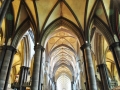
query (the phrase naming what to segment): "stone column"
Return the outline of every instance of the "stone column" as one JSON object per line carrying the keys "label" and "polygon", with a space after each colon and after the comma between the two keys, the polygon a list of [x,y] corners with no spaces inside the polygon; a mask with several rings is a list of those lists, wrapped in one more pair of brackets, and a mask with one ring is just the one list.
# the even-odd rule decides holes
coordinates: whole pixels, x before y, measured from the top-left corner
{"label": "stone column", "polygon": [[[86,90],[89,90],[88,79],[87,73],[87,69],[86,65],[85,56],[84,52],[83,52],[83,56],[84,60],[83,58],[84,63],[84,67],[85,73],[86,82],[84,82]],[[81,47],[82,51],[85,51],[84,50],[84,48]]]}
{"label": "stone column", "polygon": [[86,90],[97,90],[97,86],[96,81],[94,69],[92,61],[91,51],[90,47],[91,48],[90,44],[89,43],[85,43],[85,44],[81,46],[82,52],[83,50],[84,62],[86,71],[86,75],[88,78],[87,82],[88,80],[88,89]]}
{"label": "stone column", "polygon": [[120,43],[118,42],[116,42],[110,45],[110,49],[113,55],[116,66],[118,72],[119,78],[120,76]]}
{"label": "stone column", "polygon": [[[57,83],[55,81],[55,90],[57,90]],[[71,88],[71,90],[72,90],[72,89]]]}
{"label": "stone column", "polygon": [[29,67],[25,67],[24,72],[24,82],[28,81],[27,80],[28,75]]}
{"label": "stone column", "polygon": [[[44,71],[45,69],[44,76],[44,85],[43,83],[44,87],[44,90],[48,90],[48,61],[46,61],[45,64]],[[56,90],[56,89],[55,88],[55,90]]]}
{"label": "stone column", "polygon": [[6,50],[6,46],[4,45],[5,46],[0,46],[1,50],[0,55],[0,72],[1,70],[2,64],[4,59]]}
{"label": "stone column", "polygon": [[71,82],[71,90],[73,90],[73,82]]}
{"label": "stone column", "polygon": [[99,67],[98,68],[100,75],[102,83],[102,87],[103,85],[102,90],[110,90],[111,87],[110,84],[108,73],[107,69],[106,64],[101,64],[97,66]]}
{"label": "stone column", "polygon": [[44,48],[40,45],[36,45],[35,48],[35,52],[34,61],[33,72],[32,77],[32,81],[31,90],[38,90],[39,84],[39,73],[40,69],[41,57],[41,49]]}
{"label": "stone column", "polygon": [[84,74],[81,70],[80,75],[80,83],[81,89],[85,89],[86,88],[85,85],[85,79],[84,81],[85,77]]}
{"label": "stone column", "polygon": [[27,78],[27,68],[29,68],[25,66],[21,66],[20,70],[19,83],[20,87],[19,90],[26,90],[26,88],[21,86],[24,84],[22,83],[26,82]]}
{"label": "stone column", "polygon": [[83,88],[82,86],[82,82],[85,82],[83,81],[82,80],[83,76],[82,78],[82,71],[81,60],[78,60],[78,65],[79,69],[80,69],[78,73],[79,73],[79,90]]}
{"label": "stone column", "polygon": [[0,75],[0,90],[6,90],[7,86],[10,73],[10,70],[12,65],[13,57],[15,53],[16,49],[15,48],[11,46],[7,46],[5,57],[1,68]]}
{"label": "stone column", "polygon": [[45,48],[41,47],[41,52],[40,63],[39,76],[39,83],[38,90],[41,90],[41,77],[42,65],[43,60],[42,56],[43,58],[43,53],[44,49]]}
{"label": "stone column", "polygon": [[47,77],[47,73],[45,73],[44,76],[44,82],[43,86],[44,90],[48,90],[48,84],[47,80],[48,82]]}
{"label": "stone column", "polygon": [[0,10],[0,27],[1,25],[3,20],[8,9],[10,4],[12,1],[13,0],[4,0],[4,1]]}

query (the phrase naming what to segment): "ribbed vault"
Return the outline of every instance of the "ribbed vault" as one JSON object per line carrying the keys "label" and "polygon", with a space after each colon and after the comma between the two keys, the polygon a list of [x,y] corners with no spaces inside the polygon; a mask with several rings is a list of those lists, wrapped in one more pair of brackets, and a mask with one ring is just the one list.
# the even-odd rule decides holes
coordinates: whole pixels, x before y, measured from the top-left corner
{"label": "ribbed vault", "polygon": [[[30,29],[32,33],[32,36],[29,35],[31,41],[34,46],[36,45],[40,45],[44,47],[45,51],[43,55],[43,60],[39,59],[41,60],[41,68],[44,70],[39,73],[45,74],[47,73],[51,81],[54,80],[52,81],[58,82],[57,84],[60,88],[57,90],[71,90],[71,86],[69,89],[69,85],[71,85],[71,82],[77,78],[79,78],[80,70],[83,70],[81,63],[83,64],[82,60],[84,56],[81,55],[80,47],[85,43],[89,43],[94,46],[93,47],[92,49],[94,53],[95,52],[94,48],[95,42],[94,41],[97,34],[95,33],[99,33],[104,36],[108,44],[108,46],[112,44],[114,42],[119,42],[120,40],[120,8],[119,3],[120,5],[120,0],[12,0],[12,2],[8,11],[5,17],[2,22],[0,29],[0,45],[10,45],[16,48],[18,47],[18,51],[16,55],[15,54],[16,62],[14,59],[13,67],[17,65],[20,67],[21,61],[21,56],[19,52],[21,51],[24,55],[29,57],[24,57],[24,59],[29,60],[25,62],[27,66],[30,66],[30,63],[29,59],[35,56],[30,56],[29,50],[30,46],[30,42],[26,40],[21,40],[23,39],[26,32]],[[0,0],[0,14],[3,7],[5,0]],[[20,47],[19,45],[23,43],[23,41],[25,45],[26,55],[22,50],[22,46]],[[107,53],[106,55],[107,57],[112,54],[111,53]],[[17,69],[16,69],[17,74],[21,70]],[[106,60],[109,62],[109,59],[113,59],[114,58],[110,58]],[[70,83],[67,86],[66,83]],[[35,61],[33,60],[32,64]],[[98,29],[98,32],[94,32],[97,31]],[[11,22],[10,24],[8,23]],[[93,41],[91,40],[94,39]],[[98,50],[97,48],[96,51]],[[47,66],[46,64],[47,61]]]}
{"label": "ribbed vault", "polygon": [[50,74],[55,78],[55,82],[57,82],[57,80],[60,84],[59,80],[60,82],[61,80],[61,85],[63,85],[65,84],[62,84],[63,78],[59,78],[64,76],[62,75],[64,74],[68,76],[66,77],[70,79],[70,82],[72,82],[74,77],[72,77],[76,74],[74,73],[76,68],[77,63],[76,62],[78,47],[76,47],[80,45],[79,41],[77,37],[73,32],[68,29],[67,29],[64,27],[60,27],[56,29],[54,33],[51,33],[48,37],[48,41],[46,42],[47,52],[50,59],[48,60],[50,60],[49,63],[50,61],[51,70]]}

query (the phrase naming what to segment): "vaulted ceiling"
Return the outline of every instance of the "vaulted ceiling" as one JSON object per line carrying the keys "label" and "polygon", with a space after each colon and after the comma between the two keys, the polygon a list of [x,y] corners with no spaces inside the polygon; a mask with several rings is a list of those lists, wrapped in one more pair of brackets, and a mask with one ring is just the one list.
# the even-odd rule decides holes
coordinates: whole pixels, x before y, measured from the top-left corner
{"label": "vaulted ceiling", "polygon": [[[33,21],[34,19],[35,24],[39,26],[39,30],[45,30],[45,29],[49,24],[55,20],[60,17],[63,17],[71,21],[76,25],[82,29],[83,30],[85,30],[85,28],[88,24],[91,17],[92,17],[93,13],[97,15],[99,17],[107,24],[108,24],[106,17],[106,16],[109,17],[110,7],[110,0],[77,0],[51,0],[53,1],[49,0],[23,0],[25,1],[20,0],[15,0],[11,3],[13,4],[14,16],[14,21],[17,22],[17,26],[15,27],[19,27],[22,22],[29,16],[32,16]],[[20,2],[22,1],[22,3]]]}
{"label": "vaulted ceiling", "polygon": [[[36,30],[38,33],[34,34],[42,41],[43,37],[45,39],[44,44],[43,43],[44,47],[48,50],[46,50],[50,59],[51,71],[55,73],[53,74],[57,77],[61,75],[61,71],[62,72],[68,75],[70,79],[74,73],[74,71],[76,67],[76,59],[78,59],[79,48],[82,43],[81,42],[80,38],[82,38],[82,40],[86,39],[90,33],[88,31],[93,29],[91,29],[95,22],[94,21],[94,17],[97,17],[105,26],[109,28],[109,31],[111,34],[114,23],[112,23],[112,18],[114,17],[113,12],[114,14],[114,8],[112,8],[111,3],[111,2],[115,4],[117,8],[120,8],[118,3],[120,3],[120,0],[116,3],[116,1],[114,0],[13,0],[12,3],[13,8],[14,26],[14,32],[18,30],[23,25],[26,20],[30,20],[32,25],[31,24],[32,29]],[[5,26],[3,22],[2,26],[2,30],[5,31]],[[47,33],[47,34],[44,33],[48,32]],[[119,14],[118,17],[119,19]],[[119,20],[118,23],[119,25]]]}

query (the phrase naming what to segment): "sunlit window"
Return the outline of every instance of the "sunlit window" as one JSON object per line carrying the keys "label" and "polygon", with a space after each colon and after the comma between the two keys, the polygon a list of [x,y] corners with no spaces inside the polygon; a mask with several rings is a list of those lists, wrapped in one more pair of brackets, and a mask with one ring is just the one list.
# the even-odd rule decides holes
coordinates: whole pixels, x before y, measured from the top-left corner
{"label": "sunlit window", "polygon": [[67,75],[63,73],[64,74],[60,74],[62,75],[58,78],[57,83],[57,90],[71,90],[71,83],[70,79]]}

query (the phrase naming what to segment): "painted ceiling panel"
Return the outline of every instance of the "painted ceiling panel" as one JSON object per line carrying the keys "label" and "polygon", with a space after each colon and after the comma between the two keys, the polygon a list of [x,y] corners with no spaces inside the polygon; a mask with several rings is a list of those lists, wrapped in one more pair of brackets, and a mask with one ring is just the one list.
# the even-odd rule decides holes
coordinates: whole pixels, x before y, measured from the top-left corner
{"label": "painted ceiling panel", "polygon": [[[53,35],[48,42],[48,45],[47,45],[49,49],[49,51],[53,50],[55,51],[52,51],[52,54],[50,54],[51,60],[51,65],[50,63],[52,69],[56,63],[60,61],[62,62],[60,63],[68,63],[68,62],[72,65],[74,69],[75,65],[74,67],[75,63],[75,56],[76,56],[74,52],[76,51],[73,51],[77,49],[77,41],[76,37],[72,36],[71,33],[67,32],[66,32],[61,28],[60,30],[54,34]],[[59,46],[57,45],[62,45],[60,47],[56,48],[56,46]],[[52,44],[54,45],[51,47],[49,47],[51,43]],[[65,45],[68,46],[68,47],[63,46]],[[64,31],[59,31],[61,30],[62,30]],[[73,49],[70,49],[71,47]],[[64,61],[69,61],[67,62]],[[68,48],[69,46],[70,48]],[[55,48],[57,49],[54,49]]]}
{"label": "painted ceiling panel", "polygon": [[25,1],[29,8],[35,21],[36,23],[37,26],[37,21],[36,14],[34,6],[33,1],[29,0],[25,0]]}
{"label": "painted ceiling panel", "polygon": [[94,4],[96,0],[89,0],[88,6],[87,9],[87,18],[86,21],[87,19],[86,23],[87,22],[90,15],[90,13],[92,10]]}
{"label": "painted ceiling panel", "polygon": [[71,59],[71,58],[66,56],[65,58],[65,55],[62,59],[59,55],[58,57],[56,57],[53,59],[51,59],[51,64],[50,65],[52,70],[53,68],[56,64],[57,63],[62,61],[62,63],[64,63],[71,64],[73,67],[74,69],[76,64],[74,61],[76,60]]}
{"label": "painted ceiling panel", "polygon": [[72,35],[66,32],[61,31],[61,32],[54,34],[52,38],[51,36],[51,38],[48,42],[48,51],[52,51],[50,50],[52,49],[59,45],[64,44],[72,48],[74,49],[72,50],[77,50],[77,46],[76,48],[77,44],[77,39],[76,38],[71,36]]}
{"label": "painted ceiling panel", "polygon": [[44,29],[53,21],[61,16],[61,9],[60,4],[58,4],[53,11],[49,17],[46,24],[45,25]]}
{"label": "painted ceiling panel", "polygon": [[108,25],[108,24],[104,10],[101,2],[100,2],[98,6],[97,7],[95,14],[103,21]]}
{"label": "painted ceiling panel", "polygon": [[70,7],[71,7],[73,11],[76,15],[83,29],[84,29],[84,16],[86,3],[86,0],[66,0],[66,1]]}
{"label": "painted ceiling panel", "polygon": [[16,17],[17,19],[18,12],[20,5],[20,0],[16,0],[12,1],[14,13],[14,22],[16,22]]}
{"label": "painted ceiling panel", "polygon": [[59,57],[59,59],[66,58],[64,59],[69,59],[67,58],[72,59],[72,54],[71,56],[67,53],[63,51],[59,52],[58,52],[54,58],[57,57]]}
{"label": "painted ceiling panel", "polygon": [[[53,8],[53,7],[57,1],[58,0],[52,0],[52,3],[51,0],[38,0],[40,1],[36,1],[37,10],[39,17],[38,15],[39,18],[40,30],[42,29],[46,19],[48,16],[50,12]],[[58,12],[59,12],[59,11],[58,10]]]}
{"label": "painted ceiling panel", "polygon": [[63,65],[59,67],[56,72],[55,75],[57,75],[62,72],[65,72],[72,76],[72,74],[69,68]]}
{"label": "painted ceiling panel", "polygon": [[54,37],[56,38],[51,38],[48,42],[48,46],[49,44],[48,48],[48,52],[57,45],[54,44],[59,40],[59,37]]}
{"label": "painted ceiling panel", "polygon": [[56,50],[51,54],[49,54],[53,57],[54,57],[58,54],[62,52],[67,53],[69,55],[71,55],[71,57],[74,57],[74,52],[70,51],[70,49],[66,48],[57,48],[57,50]]}
{"label": "painted ceiling panel", "polygon": [[76,52],[77,50],[77,39],[73,37],[65,37],[66,41],[68,41],[71,45]]}
{"label": "painted ceiling panel", "polygon": [[20,11],[18,19],[16,28],[18,28],[28,16],[28,14],[23,4],[22,6],[21,4]]}
{"label": "painted ceiling panel", "polygon": [[54,68],[58,67],[60,65],[66,65],[70,66],[71,65],[70,62],[69,62],[63,58],[63,60],[59,60],[55,65]]}
{"label": "painted ceiling panel", "polygon": [[[108,18],[109,18],[110,10],[110,0],[103,0],[104,5],[107,13]],[[111,14],[112,14],[112,13],[111,12]]]}
{"label": "painted ceiling panel", "polygon": [[74,45],[73,47],[71,43],[68,42],[70,41],[65,40],[67,39],[61,38],[57,40],[57,43],[56,41],[54,45],[51,49],[59,45],[66,44],[64,45],[68,45],[68,46],[73,48],[74,50]]}
{"label": "painted ceiling panel", "polygon": [[63,17],[64,17],[76,24],[78,27],[78,24],[75,19],[73,15],[66,5],[64,3],[60,3],[62,4],[62,11]]}

